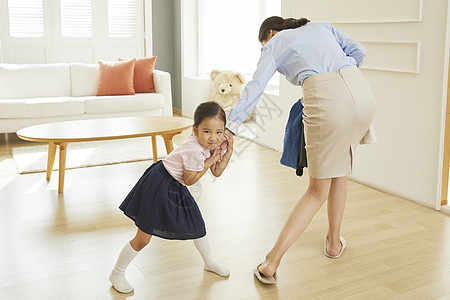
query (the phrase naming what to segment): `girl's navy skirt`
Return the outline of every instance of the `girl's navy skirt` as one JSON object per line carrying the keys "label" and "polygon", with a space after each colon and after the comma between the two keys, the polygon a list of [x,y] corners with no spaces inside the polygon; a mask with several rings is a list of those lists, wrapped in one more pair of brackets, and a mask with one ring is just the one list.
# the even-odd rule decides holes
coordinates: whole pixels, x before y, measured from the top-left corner
{"label": "girl's navy skirt", "polygon": [[150,166],[141,177],[134,187],[119,207],[123,211],[125,215],[134,220],[137,227],[145,233],[167,239],[183,240],[200,238],[206,235],[206,230],[204,221],[198,206],[186,186],[182,185],[170,175],[163,165],[162,161],[158,161]]}

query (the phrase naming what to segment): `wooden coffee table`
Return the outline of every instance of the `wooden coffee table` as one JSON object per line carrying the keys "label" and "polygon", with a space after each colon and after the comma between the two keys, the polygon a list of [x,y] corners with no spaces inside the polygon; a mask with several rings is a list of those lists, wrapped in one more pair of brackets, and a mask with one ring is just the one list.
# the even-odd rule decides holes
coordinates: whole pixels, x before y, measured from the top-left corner
{"label": "wooden coffee table", "polygon": [[172,137],[193,126],[193,120],[180,117],[168,117],[152,116],[150,117],[127,117],[59,122],[37,125],[24,128],[17,131],[17,135],[24,140],[38,142],[48,142],[49,146],[46,176],[47,180],[50,180],[56,153],[56,148],[60,149],[59,158],[59,172],[58,193],[63,194],[67,144],[71,142],[78,142],[108,140],[151,136],[154,163],[158,160],[157,149],[156,136],[160,135],[163,137],[167,153],[170,153],[173,149]]}

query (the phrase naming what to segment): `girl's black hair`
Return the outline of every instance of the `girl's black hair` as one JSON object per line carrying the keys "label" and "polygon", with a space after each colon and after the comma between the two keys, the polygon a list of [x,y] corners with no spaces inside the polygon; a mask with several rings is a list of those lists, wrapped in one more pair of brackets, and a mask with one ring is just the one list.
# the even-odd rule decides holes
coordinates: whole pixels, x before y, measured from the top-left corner
{"label": "girl's black hair", "polygon": [[269,31],[272,30],[281,31],[285,29],[291,29],[301,27],[311,21],[305,18],[296,19],[294,18],[289,18],[285,19],[281,17],[277,16],[273,16],[268,18],[261,24],[258,38],[260,42],[266,41],[269,36]]}
{"label": "girl's black hair", "polygon": [[210,101],[211,102],[205,102],[200,104],[196,109],[194,113],[194,127],[198,127],[198,126],[205,118],[212,117],[218,117],[226,123],[226,115],[223,109],[218,103]]}

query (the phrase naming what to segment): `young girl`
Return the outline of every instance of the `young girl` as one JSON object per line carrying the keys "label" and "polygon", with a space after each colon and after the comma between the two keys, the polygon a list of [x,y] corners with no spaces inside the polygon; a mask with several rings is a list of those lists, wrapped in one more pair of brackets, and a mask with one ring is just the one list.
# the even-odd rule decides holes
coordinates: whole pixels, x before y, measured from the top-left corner
{"label": "young girl", "polygon": [[[204,269],[225,277],[231,274],[227,268],[215,262],[211,256],[209,244],[206,234],[205,224],[198,206],[186,186],[194,184],[210,169],[214,176],[219,177],[227,166],[233,151],[233,138],[231,134],[224,134],[226,119],[225,111],[216,102],[206,102],[199,105],[194,114],[193,134],[189,137],[187,141],[179,146],[164,159],[153,164],[148,168],[119,207],[125,214],[134,221],[137,227],[137,232],[134,238],[124,246],[111,273],[109,278],[114,288],[120,293],[129,293],[134,290],[125,277],[125,272],[127,267],[138,253],[148,244],[152,236],[175,240],[183,240],[192,239],[204,261]],[[225,139],[227,146],[223,154],[220,146]]]}

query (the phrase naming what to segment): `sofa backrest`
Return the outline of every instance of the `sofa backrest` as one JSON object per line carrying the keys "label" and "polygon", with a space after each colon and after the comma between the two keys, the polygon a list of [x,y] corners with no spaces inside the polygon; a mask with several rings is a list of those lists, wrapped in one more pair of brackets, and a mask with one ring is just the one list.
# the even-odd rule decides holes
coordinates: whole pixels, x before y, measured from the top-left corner
{"label": "sofa backrest", "polygon": [[99,64],[74,63],[70,64],[71,73],[72,97],[90,96],[94,96],[97,94],[98,82]]}
{"label": "sofa backrest", "polygon": [[67,63],[54,63],[52,64],[0,64],[0,99],[32,98],[41,97],[52,97],[71,96],[70,65]]}

